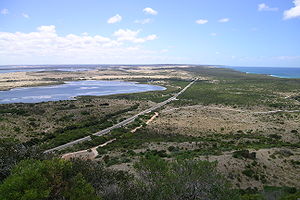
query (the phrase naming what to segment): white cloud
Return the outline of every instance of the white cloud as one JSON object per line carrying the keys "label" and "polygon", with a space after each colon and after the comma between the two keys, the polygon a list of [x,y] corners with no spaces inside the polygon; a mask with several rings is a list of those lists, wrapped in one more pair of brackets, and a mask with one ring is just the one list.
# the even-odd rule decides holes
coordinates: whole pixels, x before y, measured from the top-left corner
{"label": "white cloud", "polygon": [[135,31],[128,29],[120,29],[113,33],[113,35],[116,37],[117,37],[117,41],[130,41],[134,43],[142,43],[150,40],[154,40],[158,38],[157,37],[155,34],[149,35],[143,38],[138,37],[138,34],[142,31],[140,30]]}
{"label": "white cloud", "polygon": [[219,19],[218,22],[223,23],[229,22],[231,20],[228,18],[221,18],[223,19]]}
{"label": "white cloud", "polygon": [[9,10],[5,8],[1,10],[1,14],[4,15],[5,15],[9,14]]}
{"label": "white cloud", "polygon": [[[161,55],[160,49],[156,51],[151,51],[144,49],[141,43],[157,39],[157,36],[153,34],[144,37],[140,37],[141,31],[139,30],[135,31],[127,29],[120,29],[114,33],[114,38],[105,37],[101,35],[97,35],[91,36],[87,33],[77,34],[70,34],[62,36],[57,34],[55,25],[48,26],[41,26],[36,29],[38,30],[29,33],[17,32],[13,33],[9,32],[0,32],[0,64],[43,64],[47,63],[51,64],[60,63],[132,63],[141,63],[163,61],[170,58]],[[141,44],[138,46],[135,44]]]}
{"label": "white cloud", "polygon": [[51,25],[47,26],[41,26],[36,29],[41,32],[51,33],[55,33],[56,31],[56,27],[54,25]]}
{"label": "white cloud", "polygon": [[258,5],[258,11],[278,11],[278,8],[273,7],[275,8],[270,7],[264,3],[262,3]]}
{"label": "white cloud", "polygon": [[28,14],[24,13],[22,13],[22,16],[25,18],[29,19],[30,18]]}
{"label": "white cloud", "polygon": [[144,7],[143,12],[145,12],[147,14],[153,15],[157,15],[159,13],[157,11],[149,7],[145,8]]}
{"label": "white cloud", "polygon": [[208,20],[204,19],[200,19],[196,20],[196,23],[199,24],[204,24],[208,23]]}
{"label": "white cloud", "polygon": [[288,19],[300,17],[300,0],[294,0],[293,2],[295,6],[288,10],[284,11],[284,19]]}
{"label": "white cloud", "polygon": [[107,20],[107,23],[111,24],[119,22],[122,20],[122,17],[118,14],[112,17]]}
{"label": "white cloud", "polygon": [[145,18],[147,19],[135,20],[134,23],[143,24],[147,24],[151,22],[152,20],[149,18]]}

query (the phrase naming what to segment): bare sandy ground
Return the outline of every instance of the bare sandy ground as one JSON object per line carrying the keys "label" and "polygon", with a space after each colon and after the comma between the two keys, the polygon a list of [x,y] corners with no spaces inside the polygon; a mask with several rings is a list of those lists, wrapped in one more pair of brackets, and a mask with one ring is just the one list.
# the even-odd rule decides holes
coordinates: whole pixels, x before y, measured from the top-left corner
{"label": "bare sandy ground", "polygon": [[295,115],[289,118],[281,115],[278,113],[285,113],[280,110],[274,111],[270,111],[263,108],[258,108],[254,110],[246,110],[236,109],[230,107],[197,105],[193,106],[190,106],[178,108],[165,108],[155,122],[148,126],[158,132],[170,132],[176,134],[183,134],[199,136],[208,133],[220,133],[224,134],[235,133],[238,131],[249,132],[261,132],[265,134],[274,134],[276,133],[282,136],[284,141],[295,142],[295,140],[299,140],[295,134],[291,134],[292,129],[300,132],[300,116],[298,111],[294,111],[287,114]]}
{"label": "bare sandy ground", "polygon": [[256,160],[246,159],[239,159],[232,157],[232,152],[228,152],[223,155],[219,156],[200,157],[201,160],[216,161],[218,162],[217,168],[222,172],[230,179],[240,188],[245,189],[249,187],[262,189],[263,184],[260,180],[256,180],[247,176],[242,173],[245,169],[251,169],[260,177],[264,176],[266,179],[266,183],[275,186],[281,186],[283,185],[293,187],[300,187],[300,168],[292,164],[292,160],[295,161],[300,161],[300,149],[286,150],[290,152],[292,155],[286,157],[279,153],[285,149],[274,148],[270,149],[253,150],[250,152],[256,152]]}
{"label": "bare sandy ground", "polygon": [[[264,185],[281,186],[300,187],[300,168],[292,163],[296,161],[300,162],[300,149],[296,149],[290,150],[291,149],[269,148],[271,149],[249,150],[256,153],[256,159],[234,158],[231,151],[229,152],[225,152],[221,155],[215,156],[202,156],[195,158],[198,160],[206,160],[212,162],[217,161],[217,168],[224,176],[230,180],[235,187],[243,189],[249,188],[255,188],[262,189]],[[137,153],[146,151],[146,149],[162,151],[160,150],[167,150],[169,146],[175,146],[184,149],[191,150],[197,148],[197,142],[186,142],[180,143],[170,142],[166,143],[160,142],[162,143],[148,143],[145,148],[133,150]],[[112,169],[128,171],[134,173],[133,163],[122,163],[109,167]],[[250,168],[258,177],[258,181],[256,178],[247,176],[242,172]],[[121,153],[113,152],[109,155],[116,156],[120,156]],[[130,158],[134,161],[138,161],[138,158]],[[282,154],[282,152],[289,152],[289,155]],[[262,180],[264,176],[265,181],[263,184]]]}

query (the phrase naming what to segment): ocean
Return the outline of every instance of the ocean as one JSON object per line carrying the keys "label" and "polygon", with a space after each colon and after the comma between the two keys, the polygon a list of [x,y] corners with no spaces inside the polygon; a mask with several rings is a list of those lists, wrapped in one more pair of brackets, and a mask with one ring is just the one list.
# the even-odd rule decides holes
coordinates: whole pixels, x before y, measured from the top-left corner
{"label": "ocean", "polygon": [[249,67],[231,66],[225,66],[223,67],[228,68],[243,72],[249,73],[260,74],[264,74],[276,77],[285,78],[300,78],[300,66],[299,68],[293,67],[295,68],[287,67]]}

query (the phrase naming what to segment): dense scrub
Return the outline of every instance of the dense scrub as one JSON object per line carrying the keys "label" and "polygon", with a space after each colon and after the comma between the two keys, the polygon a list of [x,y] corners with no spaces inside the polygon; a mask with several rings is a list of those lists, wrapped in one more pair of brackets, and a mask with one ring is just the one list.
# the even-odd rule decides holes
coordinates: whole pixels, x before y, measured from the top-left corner
{"label": "dense scrub", "polygon": [[[78,160],[67,161],[55,158],[43,157],[37,158],[35,153],[28,148],[26,156],[20,151],[16,151],[10,152],[8,157],[6,150],[0,149],[1,160],[7,161],[11,160],[9,169],[7,166],[1,165],[1,172],[6,171],[6,176],[2,176],[0,182],[0,199],[7,200],[23,199],[26,200],[42,200],[59,199],[82,200],[105,199],[110,200],[117,199],[124,200],[130,199],[134,200],[147,199],[153,200],[166,199],[188,199],[218,200],[235,199],[280,199],[284,200],[291,199],[297,199],[299,196],[299,191],[295,188],[281,187],[265,187],[265,191],[259,191],[251,189],[237,191],[239,190],[232,189],[230,184],[216,169],[216,163],[205,161],[198,161],[191,159],[179,159],[171,161],[167,161],[157,156],[151,155],[142,157],[139,161],[134,164],[135,175],[122,171],[117,171],[106,168],[101,162]],[[10,141],[2,141],[2,144],[18,147],[19,143]]]}
{"label": "dense scrub", "polygon": [[[168,162],[158,157],[154,157],[144,158],[135,164],[137,177],[124,172],[106,169],[101,163],[91,161],[75,160],[67,161],[55,158],[47,158],[42,156],[38,159],[35,154],[29,153],[24,157],[23,152],[19,151],[8,152],[1,148],[1,159],[6,163],[1,165],[2,176],[0,182],[0,199],[7,200],[23,199],[26,200],[51,199],[139,199],[228,199],[237,197],[237,193],[231,189],[230,185],[215,169],[215,163],[187,160]],[[17,148],[20,143],[9,141],[2,141],[3,144],[14,146]],[[9,159],[12,162],[8,163]]]}
{"label": "dense scrub", "polygon": [[[239,150],[253,149],[272,148],[277,147],[300,148],[300,143],[293,143],[285,142],[272,135],[270,136],[265,136],[259,133],[241,133],[237,132],[232,134],[221,134],[215,133],[204,136],[194,137],[196,136],[180,135],[163,133],[159,133],[147,128],[140,129],[137,133],[130,133],[125,129],[119,130],[119,131],[107,136],[103,136],[102,142],[107,141],[113,138],[117,138],[117,140],[109,145],[98,149],[100,155],[105,155],[112,151],[117,151],[122,152],[125,157],[130,157],[138,155],[140,156],[147,155],[157,155],[162,157],[185,158],[194,158],[198,156],[209,155],[219,155],[226,151]],[[152,151],[147,151],[136,154],[132,154],[131,150],[146,148],[148,144],[155,143],[175,143],[180,144],[185,142],[194,143],[198,148],[190,149],[178,149],[169,151],[169,153],[165,153]],[[95,140],[100,140],[101,137]],[[88,148],[90,147],[86,146],[84,147]]]}
{"label": "dense scrub", "polygon": [[223,80],[214,83],[206,81],[199,81],[193,85],[184,93],[180,96],[179,101],[175,101],[173,104],[177,106],[186,104],[190,105],[201,104],[207,105],[212,104],[217,104],[235,106],[252,108],[254,106],[265,106],[270,107],[273,109],[299,109],[300,105],[295,103],[293,100],[284,98],[278,95],[279,92],[294,92],[300,90],[300,82],[294,81],[285,81],[273,79],[268,80],[254,80]]}
{"label": "dense scrub", "polygon": [[118,101],[119,100],[108,102],[108,100],[87,98],[88,97],[73,101],[46,102],[34,104],[8,104],[0,105],[0,133],[1,137],[15,137],[27,143],[27,145],[43,145],[43,148],[51,148],[51,147],[66,143],[72,140],[89,135],[113,125],[129,113],[134,112],[144,106],[139,104],[138,102],[122,100]]}
{"label": "dense scrub", "polygon": [[33,140],[33,142],[39,143],[43,142],[45,143],[41,145],[45,149],[58,146],[66,143],[83,137],[92,134],[109,127],[113,125],[117,122],[115,118],[120,115],[127,112],[134,110],[138,108],[137,104],[129,108],[120,110],[113,113],[108,114],[98,119],[93,117],[79,123],[73,124],[70,125],[64,128],[56,130],[53,134],[49,134],[45,137],[44,137],[40,140]]}

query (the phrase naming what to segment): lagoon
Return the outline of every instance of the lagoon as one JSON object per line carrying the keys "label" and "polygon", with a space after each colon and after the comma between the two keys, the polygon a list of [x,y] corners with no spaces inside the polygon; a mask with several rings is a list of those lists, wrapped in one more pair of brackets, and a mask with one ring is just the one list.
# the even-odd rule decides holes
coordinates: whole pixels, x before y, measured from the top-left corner
{"label": "lagoon", "polygon": [[152,85],[146,84],[141,84],[133,82],[115,81],[104,81],[88,80],[86,81],[73,81],[60,85],[42,86],[32,87],[16,88],[11,90],[5,91],[0,91],[0,104],[15,103],[36,103],[50,101],[69,100],[73,100],[79,96],[100,96],[116,94],[133,93],[151,91],[165,90],[166,88],[159,86]]}

